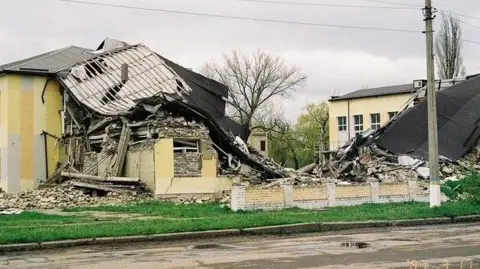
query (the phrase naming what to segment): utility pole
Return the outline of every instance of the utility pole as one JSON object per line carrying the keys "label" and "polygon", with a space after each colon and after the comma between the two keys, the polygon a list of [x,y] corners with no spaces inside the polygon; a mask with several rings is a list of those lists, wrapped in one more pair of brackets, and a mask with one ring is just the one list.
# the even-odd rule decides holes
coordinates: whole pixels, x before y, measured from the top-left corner
{"label": "utility pole", "polygon": [[427,91],[428,113],[428,134],[429,156],[429,162],[430,174],[429,178],[430,182],[430,207],[435,207],[440,206],[441,202],[440,188],[439,165],[438,140],[437,117],[436,100],[434,64],[433,41],[433,22],[434,16],[431,4],[431,0],[425,0],[424,17],[425,24],[426,44],[427,74]]}

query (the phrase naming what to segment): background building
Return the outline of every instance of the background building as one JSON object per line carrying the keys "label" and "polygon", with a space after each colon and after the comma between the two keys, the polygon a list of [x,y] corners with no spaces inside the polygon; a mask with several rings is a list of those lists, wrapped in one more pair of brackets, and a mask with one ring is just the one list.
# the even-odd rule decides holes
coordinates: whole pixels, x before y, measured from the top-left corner
{"label": "background building", "polygon": [[403,108],[416,90],[413,83],[408,84],[358,90],[342,96],[334,96],[329,101],[329,145],[331,151],[342,146],[357,134],[370,129],[377,129],[387,122],[399,112]]}
{"label": "background building", "polygon": [[267,132],[252,132],[249,137],[248,139],[248,143],[263,154],[268,157],[268,136]]}

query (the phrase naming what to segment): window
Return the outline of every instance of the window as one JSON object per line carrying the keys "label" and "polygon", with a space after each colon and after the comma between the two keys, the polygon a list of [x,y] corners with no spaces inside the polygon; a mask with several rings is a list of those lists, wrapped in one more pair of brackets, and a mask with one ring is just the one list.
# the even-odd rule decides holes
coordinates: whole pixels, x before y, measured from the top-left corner
{"label": "window", "polygon": [[345,116],[340,116],[342,117],[337,117],[338,129],[338,131],[346,131],[347,129],[347,120]]}
{"label": "window", "polygon": [[173,142],[173,148],[174,152],[179,152],[183,153],[192,152],[196,152],[196,153],[200,152],[200,150],[199,141],[197,140],[178,139],[174,139]]}
{"label": "window", "polygon": [[260,151],[261,151],[265,152],[266,150],[266,142],[265,140],[261,140],[260,143]]}
{"label": "window", "polygon": [[396,116],[398,113],[398,111],[394,111],[396,112],[388,112],[389,120]]}
{"label": "window", "polygon": [[371,124],[371,128],[372,130],[376,130],[380,128],[380,114],[378,113],[373,113],[375,114],[370,114]]}
{"label": "window", "polygon": [[363,132],[363,115],[354,115],[354,128],[355,134],[358,134]]}

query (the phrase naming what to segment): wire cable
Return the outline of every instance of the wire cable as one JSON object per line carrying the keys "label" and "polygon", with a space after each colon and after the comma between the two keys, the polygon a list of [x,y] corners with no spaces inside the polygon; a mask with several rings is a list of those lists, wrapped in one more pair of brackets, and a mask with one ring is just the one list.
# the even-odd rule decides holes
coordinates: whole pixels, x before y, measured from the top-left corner
{"label": "wire cable", "polygon": [[396,5],[400,6],[409,7],[423,8],[426,6],[422,5],[418,5],[403,3],[395,2],[391,1],[379,0],[357,0],[357,1],[373,3],[378,3],[385,4]]}
{"label": "wire cable", "polygon": [[299,25],[322,27],[338,28],[349,29],[366,30],[383,31],[394,32],[417,33],[422,33],[422,31],[417,30],[403,29],[372,27],[361,26],[345,25],[334,24],[318,23],[309,22],[293,21],[272,19],[268,19],[248,17],[234,16],[217,14],[207,13],[192,12],[176,10],[162,9],[151,8],[143,7],[112,4],[93,2],[78,0],[58,0],[64,2],[100,6],[120,8],[136,10],[140,10],[158,12],[177,14],[196,16],[217,18],[230,19],[250,21],[254,21],[274,23],[284,24]]}
{"label": "wire cable", "polygon": [[296,2],[284,1],[262,0],[235,0],[233,1],[242,2],[246,2],[257,3],[270,4],[291,5],[306,6],[327,7],[350,8],[357,8],[378,9],[382,9],[403,10],[416,10],[420,9],[418,7],[402,6],[376,6],[354,5],[350,5],[328,4],[317,3],[305,2]]}

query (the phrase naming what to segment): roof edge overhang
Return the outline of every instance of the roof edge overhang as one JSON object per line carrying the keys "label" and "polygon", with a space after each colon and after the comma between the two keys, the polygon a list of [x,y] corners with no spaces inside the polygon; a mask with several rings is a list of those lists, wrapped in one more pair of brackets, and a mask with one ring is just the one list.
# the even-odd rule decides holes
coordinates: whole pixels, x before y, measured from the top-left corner
{"label": "roof edge overhang", "polygon": [[337,98],[331,98],[327,100],[330,102],[341,101],[345,101],[361,99],[371,98],[375,97],[388,96],[396,95],[411,94],[415,93],[417,91],[413,90],[415,91],[402,92],[392,93],[378,95],[364,96],[360,97],[344,98],[339,97]]}
{"label": "roof edge overhang", "polygon": [[13,74],[20,74],[31,75],[50,76],[55,76],[56,74],[56,72],[43,71],[23,70],[1,70],[0,73],[0,75]]}

